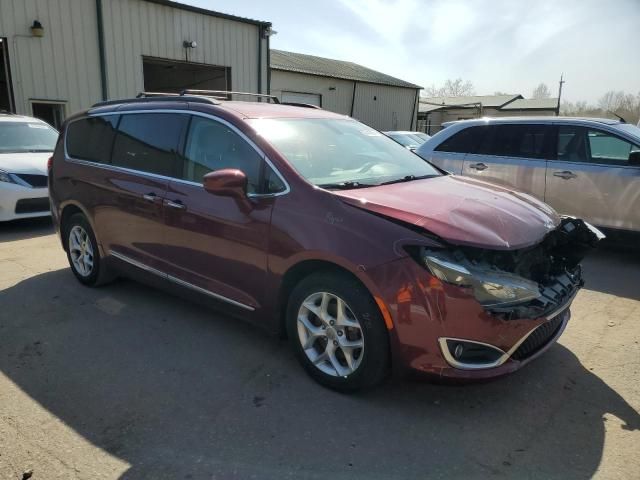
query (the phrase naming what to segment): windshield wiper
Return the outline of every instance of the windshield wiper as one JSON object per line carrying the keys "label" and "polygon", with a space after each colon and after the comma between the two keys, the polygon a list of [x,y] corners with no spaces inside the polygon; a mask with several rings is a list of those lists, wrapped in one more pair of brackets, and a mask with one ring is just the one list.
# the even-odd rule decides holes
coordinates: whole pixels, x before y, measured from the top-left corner
{"label": "windshield wiper", "polygon": [[423,179],[430,178],[437,176],[438,175],[424,175],[420,176],[412,175],[407,175],[407,176],[389,181],[383,182],[378,185],[387,185],[397,183],[407,182],[410,181]]}
{"label": "windshield wiper", "polygon": [[318,187],[328,189],[342,189],[346,190],[351,189],[363,188],[375,186],[370,184],[362,183],[355,181],[347,181],[343,182],[335,183],[330,183],[317,185]]}

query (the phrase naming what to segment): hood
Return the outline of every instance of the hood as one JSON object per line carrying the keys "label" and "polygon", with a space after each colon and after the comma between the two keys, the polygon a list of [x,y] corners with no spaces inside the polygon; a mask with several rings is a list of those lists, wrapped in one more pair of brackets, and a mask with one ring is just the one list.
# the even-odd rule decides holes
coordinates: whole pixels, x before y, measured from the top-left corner
{"label": "hood", "polygon": [[529,195],[512,191],[508,189],[470,178],[449,175],[433,178],[368,188],[332,192],[348,203],[362,209],[418,226],[453,244],[504,250],[522,248],[536,244],[549,232],[559,226],[560,218],[552,208]]}
{"label": "hood", "polygon": [[9,173],[26,174],[32,174],[47,175],[47,160],[52,154],[52,152],[36,152],[34,153],[0,153],[0,170],[3,170]]}

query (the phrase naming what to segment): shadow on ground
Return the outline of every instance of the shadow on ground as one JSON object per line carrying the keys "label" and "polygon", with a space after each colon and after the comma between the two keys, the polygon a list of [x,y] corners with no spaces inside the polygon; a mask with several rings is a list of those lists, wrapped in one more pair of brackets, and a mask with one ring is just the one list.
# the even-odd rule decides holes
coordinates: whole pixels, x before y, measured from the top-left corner
{"label": "shadow on ground", "polygon": [[583,264],[585,283],[585,288],[596,291],[636,300],[640,300],[640,248],[611,244],[607,244],[585,258]]}
{"label": "shadow on ground", "polygon": [[5,222],[0,222],[0,243],[14,241],[22,240],[44,236],[54,233],[53,225],[50,217],[41,217],[39,218],[24,219]]}
{"label": "shadow on ground", "polygon": [[598,377],[586,369],[570,351],[559,344],[519,373],[491,383],[456,387],[398,380],[364,395],[346,396],[323,389],[306,377],[283,342],[264,336],[244,324],[138,284],[123,281],[98,290],[80,287],[67,269],[37,275],[1,292],[0,337],[0,369],[30,396],[96,446],[132,464],[121,480],[157,479],[334,478],[470,478],[500,476],[537,478],[590,479],[602,459],[605,413],[619,418],[624,429],[640,429],[640,415]]}

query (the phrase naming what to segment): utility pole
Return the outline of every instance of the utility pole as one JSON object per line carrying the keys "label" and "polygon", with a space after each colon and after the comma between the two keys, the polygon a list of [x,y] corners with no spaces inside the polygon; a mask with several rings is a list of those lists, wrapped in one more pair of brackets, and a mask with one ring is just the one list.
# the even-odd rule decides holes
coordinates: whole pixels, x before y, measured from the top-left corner
{"label": "utility pole", "polygon": [[562,90],[562,87],[565,82],[563,79],[563,73],[562,73],[560,78],[559,85],[559,90],[557,103],[556,112],[556,116],[559,116],[560,106]]}

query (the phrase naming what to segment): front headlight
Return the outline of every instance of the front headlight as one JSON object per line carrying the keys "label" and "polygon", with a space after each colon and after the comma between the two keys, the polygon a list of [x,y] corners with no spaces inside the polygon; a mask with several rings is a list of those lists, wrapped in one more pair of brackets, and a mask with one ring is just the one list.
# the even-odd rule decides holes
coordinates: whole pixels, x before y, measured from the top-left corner
{"label": "front headlight", "polygon": [[0,170],[0,182],[13,183],[15,183],[11,177],[8,173],[2,170]]}
{"label": "front headlight", "polygon": [[484,306],[505,306],[525,302],[540,297],[540,290],[538,284],[534,282],[515,275],[504,272],[481,269],[470,266],[465,266],[425,253],[422,258],[426,266],[433,275],[442,281],[459,286],[472,288],[476,299]]}

